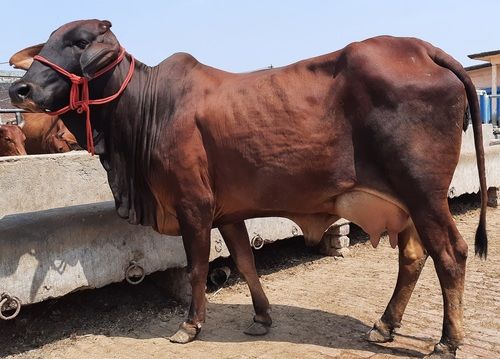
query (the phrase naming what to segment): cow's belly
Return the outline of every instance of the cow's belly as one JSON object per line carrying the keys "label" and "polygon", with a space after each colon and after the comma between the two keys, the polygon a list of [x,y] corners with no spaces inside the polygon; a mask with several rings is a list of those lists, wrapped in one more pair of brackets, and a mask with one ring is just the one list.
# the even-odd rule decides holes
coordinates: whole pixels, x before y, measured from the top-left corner
{"label": "cow's belly", "polygon": [[396,199],[383,193],[367,188],[357,187],[334,198],[334,212],[339,216],[349,220],[359,226],[370,236],[370,241],[375,248],[379,243],[381,234],[387,230],[390,238],[390,244],[394,249],[397,244],[398,233],[402,232],[409,224],[409,213],[406,207]]}

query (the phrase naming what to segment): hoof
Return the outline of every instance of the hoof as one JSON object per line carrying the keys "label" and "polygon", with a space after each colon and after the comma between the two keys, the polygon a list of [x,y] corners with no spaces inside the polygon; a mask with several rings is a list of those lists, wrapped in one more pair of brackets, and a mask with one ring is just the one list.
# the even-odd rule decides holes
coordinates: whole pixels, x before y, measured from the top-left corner
{"label": "hoof", "polygon": [[437,343],[432,353],[431,353],[423,358],[426,359],[455,359],[456,357],[456,348],[453,348],[448,345],[441,343]]}
{"label": "hoof", "polygon": [[179,329],[173,336],[169,337],[170,342],[174,343],[185,344],[190,342],[194,340],[200,331],[202,326],[198,325],[193,325],[185,322],[180,325]]}
{"label": "hoof", "polygon": [[267,334],[272,323],[272,321],[270,317],[269,316],[267,321],[257,320],[254,316],[254,322],[245,330],[244,331],[245,334],[253,336],[262,336]]}
{"label": "hoof", "polygon": [[368,342],[379,343],[383,343],[393,341],[394,337],[393,335],[393,331],[389,329],[380,321],[376,322],[371,330],[365,334],[365,338]]}
{"label": "hoof", "polygon": [[246,329],[244,331],[245,334],[253,336],[261,336],[266,335],[269,331],[269,326],[262,323],[256,322],[254,322]]}

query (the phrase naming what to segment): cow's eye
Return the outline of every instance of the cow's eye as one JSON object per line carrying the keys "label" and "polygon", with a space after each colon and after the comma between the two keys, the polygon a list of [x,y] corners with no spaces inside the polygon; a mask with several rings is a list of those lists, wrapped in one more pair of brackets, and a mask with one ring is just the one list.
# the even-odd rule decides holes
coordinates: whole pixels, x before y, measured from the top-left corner
{"label": "cow's eye", "polygon": [[86,40],[82,40],[84,39],[80,40],[79,40],[74,43],[74,45],[80,48],[81,49],[85,49],[89,44],[90,43]]}

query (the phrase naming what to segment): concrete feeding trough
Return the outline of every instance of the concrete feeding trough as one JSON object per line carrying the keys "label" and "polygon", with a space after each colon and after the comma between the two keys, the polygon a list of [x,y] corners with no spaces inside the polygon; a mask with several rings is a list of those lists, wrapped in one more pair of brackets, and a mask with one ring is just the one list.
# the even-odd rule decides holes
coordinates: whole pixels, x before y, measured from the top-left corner
{"label": "concrete feeding trough", "polygon": [[[0,158],[0,295],[6,294],[0,300],[6,309],[16,310],[16,298],[23,304],[30,304],[57,297],[83,288],[96,288],[126,279],[133,283],[142,280],[144,275],[170,268],[179,268],[187,265],[181,237],[161,235],[146,227],[131,225],[116,215],[105,172],[97,157],[91,157],[85,152],[72,152],[64,154],[6,157]],[[477,192],[479,188],[472,133],[470,128],[464,136],[460,161],[450,188],[450,197]],[[301,235],[301,229],[293,222],[287,219],[275,217],[245,221],[253,247],[258,248],[270,241]],[[345,221],[341,219],[328,230],[319,249],[326,254],[343,255],[349,243],[348,236],[349,230]],[[489,187],[496,192],[500,184],[500,146],[488,146],[492,136],[491,126],[484,125],[487,180]],[[217,229],[213,229],[210,259],[230,255]]]}
{"label": "concrete feeding trough", "polygon": [[[20,299],[23,304],[35,303],[47,299],[61,296],[79,289],[101,287],[112,282],[116,282],[169,268],[185,267],[186,260],[181,237],[161,235],[148,227],[131,225],[116,215],[111,193],[107,184],[106,175],[97,158],[81,151],[63,154],[10,157],[0,158],[0,187],[2,191],[0,202],[0,293],[5,292]],[[281,218],[266,218],[245,221],[251,239],[258,237],[270,241],[303,234],[297,225],[289,220]],[[218,230],[213,229],[210,259],[230,255]]]}
{"label": "concrete feeding trough", "polygon": [[[470,127],[463,135],[460,158],[451,183],[448,194],[448,198],[454,198],[464,194],[479,193],[479,183],[472,127]],[[486,180],[488,188],[489,202],[490,206],[498,206],[498,200],[495,195],[500,187],[500,145],[495,142],[492,124],[487,125],[483,125],[483,141],[485,156]]]}

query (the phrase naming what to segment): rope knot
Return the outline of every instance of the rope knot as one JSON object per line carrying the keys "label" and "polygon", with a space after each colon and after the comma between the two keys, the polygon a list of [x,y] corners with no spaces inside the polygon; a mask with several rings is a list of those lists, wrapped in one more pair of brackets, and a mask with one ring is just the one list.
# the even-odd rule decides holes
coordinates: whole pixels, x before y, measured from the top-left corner
{"label": "rope knot", "polygon": [[74,84],[80,84],[84,82],[82,81],[86,79],[85,78],[74,74],[70,73],[68,77],[69,77],[70,81]]}

